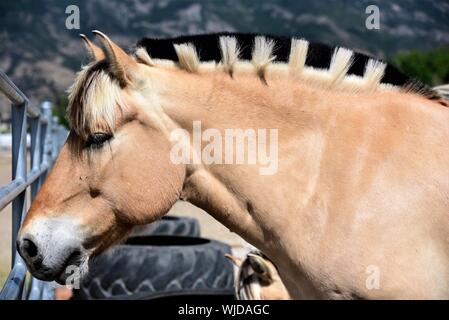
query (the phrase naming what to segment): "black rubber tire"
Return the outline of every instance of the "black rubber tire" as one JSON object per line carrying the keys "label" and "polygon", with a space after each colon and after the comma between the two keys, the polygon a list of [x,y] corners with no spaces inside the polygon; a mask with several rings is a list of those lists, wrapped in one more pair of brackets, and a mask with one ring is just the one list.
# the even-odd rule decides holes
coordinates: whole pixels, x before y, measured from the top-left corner
{"label": "black rubber tire", "polygon": [[82,282],[80,290],[74,290],[74,299],[149,299],[173,295],[198,292],[199,295],[233,295],[234,280],[233,267],[225,257],[225,253],[231,253],[230,247],[226,244],[216,241],[202,238],[171,236],[148,236],[146,237],[135,237],[128,239],[127,243],[118,246],[93,259],[89,265],[90,270],[89,274]]}
{"label": "black rubber tire", "polygon": [[200,237],[200,225],[197,219],[188,217],[170,216],[164,216],[163,218],[152,223],[146,225],[135,227],[130,237],[142,236],[161,235],[172,235],[181,236],[196,237]]}

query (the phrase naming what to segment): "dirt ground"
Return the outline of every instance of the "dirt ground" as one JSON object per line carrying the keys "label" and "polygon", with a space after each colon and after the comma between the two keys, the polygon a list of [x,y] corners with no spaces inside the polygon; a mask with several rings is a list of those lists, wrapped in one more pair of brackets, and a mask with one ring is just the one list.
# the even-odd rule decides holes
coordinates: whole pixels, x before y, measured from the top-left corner
{"label": "dirt ground", "polygon": [[[7,207],[0,211],[0,287],[1,287],[10,269],[11,259],[11,223],[12,225],[11,216],[11,205],[8,205]],[[11,161],[10,152],[5,150],[0,150],[0,186],[3,186],[9,182],[11,178]]]}
{"label": "dirt ground", "polygon": [[[231,232],[226,228],[205,212],[186,202],[178,201],[168,213],[172,215],[195,217],[199,220],[201,227],[201,236],[222,241],[231,245],[235,251],[246,250],[242,247],[246,244],[239,236]],[[10,269],[11,247],[11,206],[9,205],[0,212],[0,289]],[[11,159],[10,150],[0,150],[0,187],[5,185],[11,180]]]}

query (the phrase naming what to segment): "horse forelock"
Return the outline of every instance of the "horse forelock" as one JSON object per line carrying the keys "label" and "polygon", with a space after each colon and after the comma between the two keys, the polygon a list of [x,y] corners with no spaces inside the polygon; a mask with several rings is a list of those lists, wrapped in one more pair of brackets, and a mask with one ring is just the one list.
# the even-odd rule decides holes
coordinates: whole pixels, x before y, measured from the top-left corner
{"label": "horse forelock", "polygon": [[86,66],[78,73],[74,83],[69,89],[69,100],[67,112],[67,116],[72,130],[76,132],[82,139],[86,139],[89,135],[95,132],[113,133],[115,128],[116,118],[116,108],[124,109],[125,105],[121,92],[120,86],[118,82],[109,71],[106,59],[93,63]]}

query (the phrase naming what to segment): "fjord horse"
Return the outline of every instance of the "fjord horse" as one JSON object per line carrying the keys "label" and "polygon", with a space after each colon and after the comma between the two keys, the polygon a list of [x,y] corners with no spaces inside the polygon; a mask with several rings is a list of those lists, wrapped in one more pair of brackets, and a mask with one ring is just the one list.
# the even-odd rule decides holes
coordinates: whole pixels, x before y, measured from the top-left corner
{"label": "fjord horse", "polygon": [[[292,298],[358,299],[363,298],[449,298],[449,110],[445,101],[413,86],[397,86],[382,82],[387,65],[375,60],[365,59],[363,74],[348,74],[352,64],[357,64],[352,51],[341,48],[335,49],[326,68],[318,68],[308,65],[316,52],[309,52],[309,42],[292,38],[288,58],[284,61],[276,61],[276,41],[269,37],[255,36],[250,61],[241,57],[248,54],[248,48],[240,45],[238,36],[222,35],[217,42],[222,60],[202,62],[193,43],[173,43],[173,59],[154,58],[149,54],[159,48],[138,48],[131,56],[100,32],[94,31],[101,44],[101,49],[84,38],[94,60],[80,71],[70,91],[68,117],[71,124],[70,134],[52,170],[31,206],[18,236],[18,249],[33,275],[40,279],[65,283],[72,266],[77,266],[83,275],[87,272],[88,260],[120,241],[137,225],[150,223],[164,215],[177,200],[183,199],[201,208],[265,253],[276,266]],[[201,121],[202,127],[223,134],[226,129],[277,129],[277,139],[258,146],[259,150],[276,146],[277,166],[273,174],[260,174],[261,163],[237,163],[174,162],[171,156],[173,146],[181,143],[193,157],[202,158],[189,139],[176,138],[173,132],[186,132],[193,135],[193,121]]]}

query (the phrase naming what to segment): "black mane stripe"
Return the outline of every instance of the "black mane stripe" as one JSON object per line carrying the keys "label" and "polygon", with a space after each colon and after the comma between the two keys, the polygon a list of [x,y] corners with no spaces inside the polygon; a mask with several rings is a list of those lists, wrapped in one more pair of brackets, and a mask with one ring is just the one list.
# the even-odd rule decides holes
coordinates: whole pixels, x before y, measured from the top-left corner
{"label": "black mane stripe", "polygon": [[[236,38],[241,49],[240,58],[244,60],[251,60],[254,37],[262,35],[275,41],[275,48],[273,54],[276,55],[276,61],[280,61],[287,62],[289,57],[291,44],[291,37],[244,33],[232,33],[225,32],[221,33],[182,36],[173,38],[144,38],[139,41],[136,46],[145,48],[152,58],[159,59],[165,59],[177,62],[178,58],[173,46],[173,44],[178,44],[190,42],[195,45],[201,61],[213,61],[220,62],[221,56],[219,45],[219,37],[224,36],[231,36]],[[381,82],[413,90],[431,99],[438,95],[426,85],[409,76],[405,75],[392,65],[387,64],[385,72]],[[324,44],[314,42],[310,42],[306,60],[306,65],[316,68],[322,68],[326,69],[329,67],[332,55],[335,48]],[[363,76],[366,64],[369,59],[378,59],[369,55],[354,51],[353,62],[347,74]]]}

